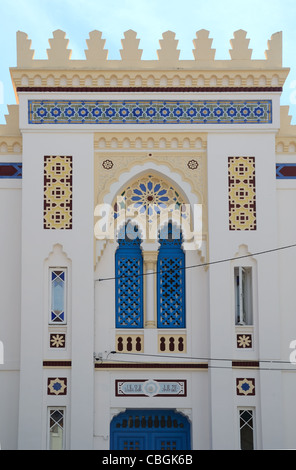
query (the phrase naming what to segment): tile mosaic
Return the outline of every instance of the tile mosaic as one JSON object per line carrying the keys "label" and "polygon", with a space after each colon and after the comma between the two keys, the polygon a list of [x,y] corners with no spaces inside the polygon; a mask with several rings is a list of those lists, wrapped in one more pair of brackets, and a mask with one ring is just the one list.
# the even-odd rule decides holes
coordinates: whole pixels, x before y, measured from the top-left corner
{"label": "tile mosaic", "polygon": [[48,378],[47,385],[48,389],[48,395],[67,395],[67,378]]}
{"label": "tile mosaic", "polygon": [[6,163],[0,163],[0,179],[21,179],[22,177],[22,163],[8,163],[4,162]]}
{"label": "tile mosaic", "polygon": [[44,229],[72,229],[72,156],[44,156]]}
{"label": "tile mosaic", "polygon": [[28,124],[227,124],[272,123],[272,100],[266,100],[165,100],[116,100],[112,101],[94,100],[28,100]]}
{"label": "tile mosaic", "polygon": [[251,378],[238,378],[237,377],[236,382],[237,395],[241,395],[245,396],[250,395],[254,396],[255,394],[255,379]]}
{"label": "tile mosaic", "polygon": [[252,348],[252,335],[250,334],[237,334],[237,348],[240,349],[248,349]]}
{"label": "tile mosaic", "polygon": [[49,343],[50,341],[50,348],[65,348],[66,344],[66,334],[62,333],[51,333]]}
{"label": "tile mosaic", "polygon": [[296,163],[285,163],[281,164],[276,164],[276,178],[279,179],[296,179]]}
{"label": "tile mosaic", "polygon": [[255,157],[228,157],[228,188],[229,210],[229,230],[256,230],[256,203],[255,180]]}

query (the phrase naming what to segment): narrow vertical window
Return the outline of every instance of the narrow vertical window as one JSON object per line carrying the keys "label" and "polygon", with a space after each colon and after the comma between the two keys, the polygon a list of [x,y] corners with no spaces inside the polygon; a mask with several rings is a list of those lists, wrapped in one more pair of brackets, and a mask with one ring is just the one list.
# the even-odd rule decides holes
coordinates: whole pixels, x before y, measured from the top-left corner
{"label": "narrow vertical window", "polygon": [[253,323],[252,293],[252,268],[248,267],[240,267],[242,266],[234,268],[235,297],[235,321],[237,325],[252,325]]}
{"label": "narrow vertical window", "polygon": [[158,257],[157,276],[158,306],[158,328],[185,328],[185,256],[182,247],[182,236],[180,228],[170,223],[160,231],[159,240],[160,245]]}
{"label": "narrow vertical window", "polygon": [[116,328],[143,328],[143,261],[141,247],[141,240],[138,228],[129,223],[121,229],[117,238],[119,246],[118,246],[115,257],[116,273]]}
{"label": "narrow vertical window", "polygon": [[254,414],[252,409],[245,409],[243,410],[239,410],[239,415],[240,437],[240,446],[241,450],[254,450]]}
{"label": "narrow vertical window", "polygon": [[56,409],[49,409],[49,440],[48,444],[49,450],[63,450],[65,447],[65,409],[61,408]]}
{"label": "narrow vertical window", "polygon": [[50,323],[66,323],[66,269],[59,268],[57,269],[50,269],[50,288],[51,292],[50,303]]}

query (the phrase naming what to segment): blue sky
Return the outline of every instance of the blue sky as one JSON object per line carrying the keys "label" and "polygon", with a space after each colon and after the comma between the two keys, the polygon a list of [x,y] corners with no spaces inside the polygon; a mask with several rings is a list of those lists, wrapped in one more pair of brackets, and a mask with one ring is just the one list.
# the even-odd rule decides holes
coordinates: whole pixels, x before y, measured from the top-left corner
{"label": "blue sky", "polygon": [[230,40],[235,30],[244,29],[250,41],[254,59],[265,59],[264,52],[267,48],[267,42],[273,33],[283,31],[283,65],[291,70],[285,85],[281,103],[290,106],[290,113],[293,117],[293,123],[296,123],[296,4],[295,0],[158,0],[0,0],[0,16],[1,20],[0,37],[0,123],[5,122],[4,116],[7,112],[7,105],[16,103],[8,68],[16,66],[16,34],[18,30],[25,32],[31,40],[36,59],[46,59],[46,50],[49,46],[48,40],[56,29],[61,29],[66,32],[73,59],[83,59],[89,32],[95,29],[101,31],[106,43],[105,48],[109,50],[108,59],[120,58],[119,52],[124,32],[131,29],[137,32],[144,59],[157,59],[156,52],[163,33],[168,30],[174,31],[179,42],[178,47],[181,51],[180,59],[192,59],[193,40],[196,36],[196,31],[203,29],[209,30],[216,53],[216,59],[229,59]]}

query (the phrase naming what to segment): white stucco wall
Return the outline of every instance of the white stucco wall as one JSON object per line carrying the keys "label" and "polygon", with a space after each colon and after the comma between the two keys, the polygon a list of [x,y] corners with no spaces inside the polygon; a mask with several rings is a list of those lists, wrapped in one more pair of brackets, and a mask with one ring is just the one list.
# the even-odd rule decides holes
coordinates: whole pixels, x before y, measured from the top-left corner
{"label": "white stucco wall", "polygon": [[[42,395],[43,383],[42,360],[49,359],[44,356],[44,342],[49,338],[35,332],[44,330],[44,322],[48,322],[48,311],[44,312],[44,262],[52,251],[55,244],[59,243],[72,263],[72,283],[71,322],[70,326],[72,346],[71,355],[72,362],[71,377],[71,400],[73,413],[70,412],[69,427],[71,438],[71,448],[91,448],[93,435],[93,408],[92,387],[85,387],[86,383],[92,383],[93,365],[93,182],[93,141],[92,134],[85,133],[81,134],[73,133],[69,136],[62,133],[46,133],[39,134],[23,133],[23,185],[22,268],[22,315],[26,320],[22,322],[21,379],[19,442],[19,448],[42,448],[45,438],[39,430],[47,399]],[[56,155],[73,155],[73,230],[43,230],[42,222],[43,216],[43,156]],[[31,422],[32,433],[25,432],[29,418]],[[32,273],[38,273],[34,283],[31,282]],[[85,402],[85,406],[81,409],[81,402]],[[79,432],[83,425],[84,433]]]}
{"label": "white stucco wall", "polygon": [[[93,352],[106,354],[115,349],[115,293],[113,280],[102,283],[96,279],[114,276],[114,257],[116,243],[107,243],[94,269],[94,138],[95,126],[52,125],[44,127],[27,124],[27,97],[38,98],[38,94],[21,94],[20,99],[20,127],[23,133],[23,169],[22,192],[19,183],[0,183],[0,217],[7,222],[0,229],[3,261],[0,265],[0,279],[4,294],[1,298],[0,340],[5,346],[5,362],[0,368],[0,416],[11,417],[9,429],[0,423],[0,442],[2,447],[26,449],[47,448],[47,406],[67,406],[66,445],[72,449],[109,449],[110,421],[114,415],[127,408],[176,408],[188,416],[192,423],[192,449],[228,449],[239,448],[238,408],[249,407],[256,411],[256,446],[263,449],[295,446],[292,432],[296,414],[292,392],[295,381],[293,372],[269,371],[269,361],[286,361],[290,352],[289,345],[294,336],[295,325],[293,280],[296,276],[293,258],[289,251],[251,257],[248,261],[254,267],[254,348],[249,351],[238,351],[235,342],[233,275],[234,261],[186,271],[187,351],[179,360],[209,361],[209,369],[192,371],[178,370],[163,371],[147,369],[133,370],[94,370]],[[295,242],[295,183],[277,182],[275,176],[275,136],[279,126],[279,94],[273,94],[274,123],[261,125],[205,125],[186,128],[207,131],[207,158],[208,244],[204,243],[202,255],[209,254],[209,262],[234,257],[238,254],[260,252]],[[43,230],[43,155],[73,155],[73,230]],[[255,156],[257,231],[232,232],[228,230],[228,156]],[[70,274],[68,323],[64,330],[67,334],[67,348],[61,353],[48,348],[48,287],[47,272],[50,265],[67,265]],[[187,379],[188,395],[181,398],[140,397],[136,398],[116,397],[114,393],[115,378],[130,379]],[[148,169],[153,170],[175,182],[192,204],[199,201],[179,174],[153,161],[146,154],[142,164],[126,169],[114,183],[104,202],[111,202],[116,194],[127,182]],[[48,397],[46,387],[47,377],[67,377],[70,391],[66,397]],[[256,380],[255,396],[242,397],[236,395],[236,378],[248,376]],[[143,328],[145,353],[157,354],[157,329]],[[236,369],[231,366],[231,360],[265,360],[266,370]],[[62,359],[72,361],[72,368],[42,368],[43,360]],[[202,260],[199,252],[186,252],[186,266],[199,265]],[[164,129],[173,133],[181,129],[177,126],[149,126],[144,129],[161,133]],[[231,94],[223,98],[258,99],[263,95]],[[114,125],[112,131],[140,130],[137,126]],[[211,94],[211,99],[220,99],[220,94]],[[61,98],[63,94],[54,94],[49,97]],[[86,93],[74,97],[89,97]],[[106,93],[105,99],[115,97]],[[18,398],[18,380],[21,392]],[[141,94],[140,99],[151,95]],[[176,100],[177,94],[169,97]],[[210,98],[205,94],[199,97]]]}
{"label": "white stucco wall", "polygon": [[[3,357],[1,354],[0,371],[0,444],[2,449],[12,450],[17,447],[18,421],[19,381],[20,346],[20,315],[21,255],[21,214],[22,200],[21,181],[12,179],[8,180],[1,179],[0,184],[0,238],[1,242],[0,273],[1,294],[0,299],[0,339],[2,343]],[[20,156],[0,156],[1,161],[10,162],[18,162]]]}

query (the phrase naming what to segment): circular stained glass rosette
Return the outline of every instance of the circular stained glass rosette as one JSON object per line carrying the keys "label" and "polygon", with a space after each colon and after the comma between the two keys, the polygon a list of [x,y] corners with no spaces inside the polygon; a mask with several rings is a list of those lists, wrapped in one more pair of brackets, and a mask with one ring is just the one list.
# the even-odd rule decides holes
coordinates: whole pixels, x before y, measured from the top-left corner
{"label": "circular stained glass rosette", "polygon": [[181,215],[184,219],[187,215],[186,209],[184,211],[185,204],[180,194],[171,186],[166,182],[154,176],[150,175],[138,180],[128,187],[125,190],[114,206],[114,217],[117,218],[121,209],[129,208],[135,211],[140,215],[147,216],[148,218],[148,222],[152,222],[152,218],[163,211],[167,210],[169,213],[177,210],[181,210]]}

